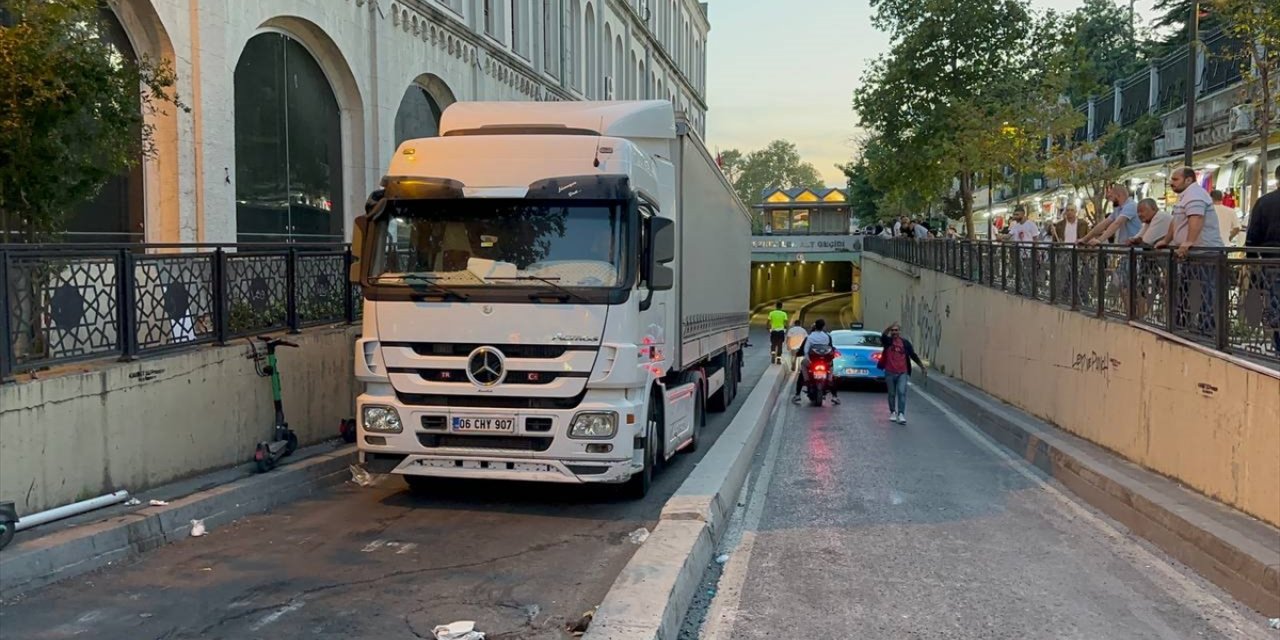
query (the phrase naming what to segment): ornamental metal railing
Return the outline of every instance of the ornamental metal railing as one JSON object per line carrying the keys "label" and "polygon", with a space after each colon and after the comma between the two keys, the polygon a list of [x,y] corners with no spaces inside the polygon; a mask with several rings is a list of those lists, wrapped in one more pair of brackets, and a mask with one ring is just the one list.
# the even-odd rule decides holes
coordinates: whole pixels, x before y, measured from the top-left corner
{"label": "ornamental metal railing", "polygon": [[1069,308],[1091,316],[1140,323],[1236,356],[1280,368],[1280,249],[1256,248],[1196,248],[1183,258],[1168,250],[1112,245],[1023,244],[985,241],[868,238],[863,250],[1017,295]]}
{"label": "ornamental metal railing", "polygon": [[347,281],[352,256],[345,244],[52,244],[46,245],[0,244],[0,378],[68,363],[103,358],[131,359],[277,331],[296,332],[306,327],[356,322],[362,312],[360,287]]}

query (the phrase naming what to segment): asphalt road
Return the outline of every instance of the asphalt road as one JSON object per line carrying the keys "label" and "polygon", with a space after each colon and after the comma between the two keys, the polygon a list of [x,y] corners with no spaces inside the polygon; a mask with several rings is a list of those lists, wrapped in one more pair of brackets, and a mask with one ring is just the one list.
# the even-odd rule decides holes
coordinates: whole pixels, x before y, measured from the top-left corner
{"label": "asphalt road", "polygon": [[891,424],[883,391],[841,392],[842,407],[785,406],[757,454],[749,488],[718,554],[728,554],[726,563],[711,565],[680,639],[685,640],[775,640],[780,638],[1123,639],[1275,638],[1264,619],[1117,525],[922,396],[913,388],[909,393],[909,425]]}
{"label": "asphalt road", "polygon": [[[654,489],[644,501],[626,501],[601,488],[506,483],[440,482],[436,497],[414,497],[395,476],[374,488],[346,486],[269,514],[247,518],[197,539],[190,539],[153,552],[133,564],[110,568],[0,604],[0,637],[4,640],[90,638],[96,640],[377,638],[381,640],[431,638],[434,625],[473,619],[490,640],[568,638],[565,627],[600,602],[637,547],[628,536],[641,527],[653,527],[662,506],[710,446],[695,454],[679,454],[656,479]],[[717,438],[761,376],[768,359],[768,340],[761,330],[748,351],[743,391],[729,412],[708,416],[708,438]]]}

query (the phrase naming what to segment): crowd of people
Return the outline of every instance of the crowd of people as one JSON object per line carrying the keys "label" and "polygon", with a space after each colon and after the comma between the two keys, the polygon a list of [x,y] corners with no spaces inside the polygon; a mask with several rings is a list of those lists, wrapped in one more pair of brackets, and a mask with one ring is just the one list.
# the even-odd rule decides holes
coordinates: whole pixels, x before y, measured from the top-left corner
{"label": "crowd of people", "polygon": [[[1172,172],[1168,182],[1178,199],[1165,211],[1153,197],[1136,200],[1126,184],[1116,183],[1108,187],[1105,198],[1111,205],[1110,211],[1091,227],[1081,216],[1076,204],[1068,202],[1055,219],[1039,223],[1029,218],[1026,205],[1015,205],[1010,223],[1000,230],[996,239],[1009,242],[1093,245],[1108,243],[1173,249],[1182,257],[1195,248],[1224,247],[1265,247],[1280,248],[1280,198],[1275,190],[1259,199],[1245,217],[1230,204],[1226,195],[1220,190],[1209,191],[1198,183],[1195,171],[1189,167],[1183,167]],[[931,229],[921,219],[903,216],[891,225],[877,224],[865,230],[865,234],[889,238],[902,237],[913,239],[956,238],[960,234],[952,225]],[[1276,182],[1280,184],[1280,167],[1276,168]]]}

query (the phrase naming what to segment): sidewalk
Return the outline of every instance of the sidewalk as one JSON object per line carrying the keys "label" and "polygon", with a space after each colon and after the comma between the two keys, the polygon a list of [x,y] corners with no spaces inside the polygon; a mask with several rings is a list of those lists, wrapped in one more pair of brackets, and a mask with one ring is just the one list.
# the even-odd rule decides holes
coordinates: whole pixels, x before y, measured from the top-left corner
{"label": "sidewalk", "polygon": [[720,552],[729,555],[709,606],[692,610],[683,638],[700,637],[691,631],[703,615],[702,639],[950,637],[954,638],[1273,638],[1262,616],[1145,542],[988,438],[946,406],[912,386],[908,425],[891,424],[883,392],[843,392],[841,407],[789,406],[776,422],[753,474],[752,485]]}

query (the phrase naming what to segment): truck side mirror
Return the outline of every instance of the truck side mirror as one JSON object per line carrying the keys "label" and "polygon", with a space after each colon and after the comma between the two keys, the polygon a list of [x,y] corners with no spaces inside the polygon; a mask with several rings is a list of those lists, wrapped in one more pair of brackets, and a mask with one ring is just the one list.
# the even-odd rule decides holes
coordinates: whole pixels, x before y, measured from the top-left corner
{"label": "truck side mirror", "polygon": [[360,283],[362,268],[361,261],[365,242],[365,238],[368,225],[368,218],[364,215],[360,215],[354,221],[352,234],[351,251],[352,259],[349,268],[349,281],[353,283]]}
{"label": "truck side mirror", "polygon": [[674,222],[670,219],[658,217],[649,218],[650,229],[648,234],[651,239],[651,252],[653,265],[663,265],[674,261],[676,248]]}
{"label": "truck side mirror", "polygon": [[674,272],[671,268],[663,266],[675,260],[675,233],[674,222],[666,218],[654,217],[649,219],[650,257],[649,271],[647,280],[650,291],[666,291],[674,288]]}

